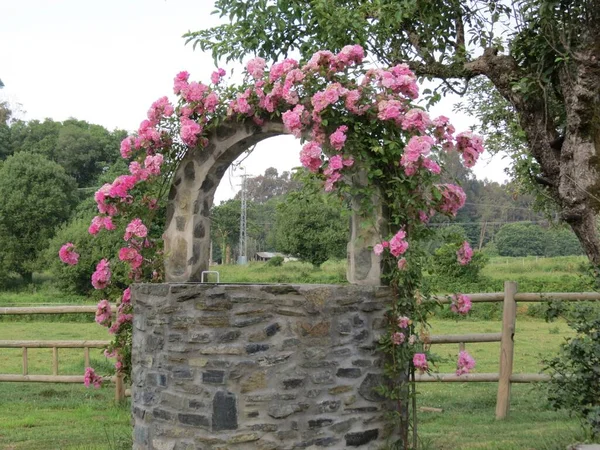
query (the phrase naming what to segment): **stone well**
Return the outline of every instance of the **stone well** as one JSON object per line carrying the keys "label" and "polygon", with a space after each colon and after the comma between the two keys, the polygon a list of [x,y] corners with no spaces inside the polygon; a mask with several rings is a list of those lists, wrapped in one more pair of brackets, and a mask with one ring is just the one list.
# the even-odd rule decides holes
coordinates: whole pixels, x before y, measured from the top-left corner
{"label": "stone well", "polygon": [[370,286],[294,285],[170,284],[141,284],[133,287],[134,312],[132,402],[134,425],[134,449],[180,450],[185,449],[292,449],[345,448],[378,449],[391,440],[386,412],[390,407],[374,389],[381,384],[381,361],[376,351],[376,343],[384,328],[383,314],[390,301],[390,291],[383,287]]}

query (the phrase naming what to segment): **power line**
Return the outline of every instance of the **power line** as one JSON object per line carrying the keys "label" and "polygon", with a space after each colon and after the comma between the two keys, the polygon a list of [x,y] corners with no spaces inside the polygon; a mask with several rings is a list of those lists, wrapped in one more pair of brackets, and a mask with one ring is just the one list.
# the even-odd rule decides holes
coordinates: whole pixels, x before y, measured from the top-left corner
{"label": "power line", "polygon": [[242,177],[241,190],[241,204],[240,225],[239,248],[238,264],[247,264],[247,209],[246,190],[246,186],[247,178],[252,176],[245,173],[245,167],[244,169],[244,174],[240,176]]}
{"label": "power line", "polygon": [[528,224],[549,223],[549,221],[547,220],[525,221],[523,220],[518,220],[514,221],[496,221],[492,222],[490,221],[468,222],[453,222],[431,223],[427,224],[430,226],[440,226],[461,225],[480,225],[484,224],[491,225],[500,225],[518,223]]}
{"label": "power line", "polygon": [[465,203],[466,205],[483,206],[488,206],[500,209],[512,209],[525,210],[530,212],[534,212],[531,208],[521,207],[515,207],[506,205],[502,205],[487,203],[466,202]]}

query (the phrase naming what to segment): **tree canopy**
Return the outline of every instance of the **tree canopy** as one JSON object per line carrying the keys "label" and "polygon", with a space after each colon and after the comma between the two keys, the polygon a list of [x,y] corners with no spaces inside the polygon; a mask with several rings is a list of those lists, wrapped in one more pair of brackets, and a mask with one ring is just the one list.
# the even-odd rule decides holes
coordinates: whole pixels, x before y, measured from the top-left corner
{"label": "tree canopy", "polygon": [[521,164],[518,173],[537,186],[556,203],[561,218],[571,226],[591,261],[600,265],[600,244],[595,219],[600,203],[595,193],[600,186],[596,155],[600,149],[600,45],[600,3],[594,0],[515,0],[504,2],[481,0],[436,0],[425,2],[410,0],[380,0],[369,2],[357,0],[314,0],[307,2],[296,0],[216,0],[216,15],[230,19],[220,26],[185,34],[186,39],[203,50],[211,51],[215,58],[241,59],[249,53],[273,59],[298,51],[305,57],[320,49],[340,50],[347,43],[360,43],[378,61],[385,64],[404,62],[420,77],[440,79],[440,86],[428,95],[433,102],[449,90],[463,95],[472,80],[482,77],[509,106],[516,116],[516,120],[508,122],[510,130],[522,136],[523,148],[517,148]]}
{"label": "tree canopy", "polygon": [[[110,132],[101,126],[74,119],[69,119],[63,122],[47,119],[41,122],[36,120],[27,122],[17,121],[11,125],[9,130],[10,154],[21,152],[31,152],[38,153],[61,165],[69,175],[75,179],[80,187],[87,187],[95,185],[99,176],[118,159],[119,155],[118,151],[120,142],[126,135],[125,131],[117,130]],[[0,128],[0,157],[2,157],[2,140]]]}
{"label": "tree canopy", "polygon": [[35,267],[38,254],[47,244],[48,240],[53,236],[56,227],[67,220],[77,199],[76,186],[74,179],[67,175],[62,167],[41,155],[27,152],[21,152],[10,157],[0,165],[0,235],[2,239],[1,259],[5,268],[17,273],[30,280]]}

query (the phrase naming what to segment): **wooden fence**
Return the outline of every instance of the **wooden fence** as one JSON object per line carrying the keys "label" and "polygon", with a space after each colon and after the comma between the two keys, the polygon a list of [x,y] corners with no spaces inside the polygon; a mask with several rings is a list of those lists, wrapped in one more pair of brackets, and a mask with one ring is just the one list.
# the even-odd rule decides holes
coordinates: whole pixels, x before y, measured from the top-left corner
{"label": "wooden fence", "polygon": [[[416,375],[416,382],[498,382],[498,386],[496,406],[496,419],[503,419],[507,416],[510,406],[511,383],[548,382],[550,378],[549,374],[535,373],[513,374],[514,342],[516,320],[517,302],[547,302],[555,300],[570,301],[600,301],[600,293],[593,292],[583,293],[518,293],[518,286],[516,282],[506,281],[504,285],[504,292],[496,293],[488,293],[468,294],[473,303],[489,302],[503,302],[502,328],[500,333],[431,336],[429,340],[430,344],[459,344],[459,349],[464,349],[466,343],[500,342],[499,369],[498,373],[480,373],[464,374],[459,376],[453,373]],[[447,304],[451,302],[451,298],[447,296],[437,296],[429,300]]]}
{"label": "wooden fence", "polygon": [[[22,348],[22,374],[0,374],[0,382],[31,382],[54,383],[84,383],[84,375],[59,375],[59,348],[82,348],[85,367],[90,367],[90,348],[104,348],[111,342],[102,340],[0,340],[0,348]],[[89,306],[60,306],[38,307],[0,307],[0,315],[48,314],[81,313],[96,313],[97,306],[91,305]],[[52,348],[52,375],[30,375],[28,367],[28,351],[32,348]],[[107,380],[115,384],[115,401],[122,401],[126,394],[122,375],[116,375],[104,380]]]}
{"label": "wooden fence", "polygon": [[[415,375],[416,382],[498,382],[496,409],[496,419],[503,419],[507,416],[510,406],[511,383],[545,382],[551,380],[548,374],[535,373],[513,374],[513,367],[515,326],[516,322],[517,302],[546,302],[555,300],[570,301],[600,301],[600,293],[591,292],[585,293],[519,293],[517,283],[508,281],[504,285],[504,292],[468,294],[473,303],[486,303],[503,302],[503,315],[501,332],[457,335],[434,335],[429,337],[429,344],[459,344],[459,350],[463,350],[466,343],[479,343],[500,342],[499,373],[475,373],[459,375],[448,373]],[[0,348],[23,348],[23,373],[19,375],[0,374],[0,381],[83,383],[83,376],[58,376],[58,348],[83,348],[86,367],[89,366],[89,348],[105,347],[110,341],[0,341]],[[27,348],[53,348],[53,375],[27,375]],[[84,306],[16,307],[0,307],[0,315],[9,314],[53,314],[76,313],[95,313],[96,305]],[[126,395],[122,378],[115,376],[110,379],[115,385],[115,399],[120,400]],[[428,300],[446,304],[451,302],[450,296],[440,295]]]}

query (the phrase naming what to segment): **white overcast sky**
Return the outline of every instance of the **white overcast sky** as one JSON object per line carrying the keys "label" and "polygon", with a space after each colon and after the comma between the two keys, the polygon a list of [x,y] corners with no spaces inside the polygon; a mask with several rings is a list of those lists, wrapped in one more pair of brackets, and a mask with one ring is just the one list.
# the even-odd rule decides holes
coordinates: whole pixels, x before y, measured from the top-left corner
{"label": "white overcast sky", "polygon": [[[172,96],[172,79],[181,69],[190,72],[192,79],[207,82],[214,67],[211,56],[192,49],[180,36],[187,31],[205,28],[218,24],[218,18],[210,14],[213,9],[213,0],[0,0],[0,78],[6,86],[0,93],[0,99],[21,104],[25,120],[50,118],[59,121],[72,117],[105,126],[109,129],[120,128],[133,132],[145,117],[151,102],[164,95]],[[258,175],[274,165],[280,172],[298,166],[299,145],[290,135],[265,140],[243,164],[249,174]],[[475,168],[476,177],[500,181],[505,180],[503,160],[484,155]],[[466,130],[471,123],[467,117],[452,113],[452,99],[446,99],[432,113],[450,116],[458,131]],[[231,197],[237,188],[239,171],[226,174],[216,195],[216,202]]]}

